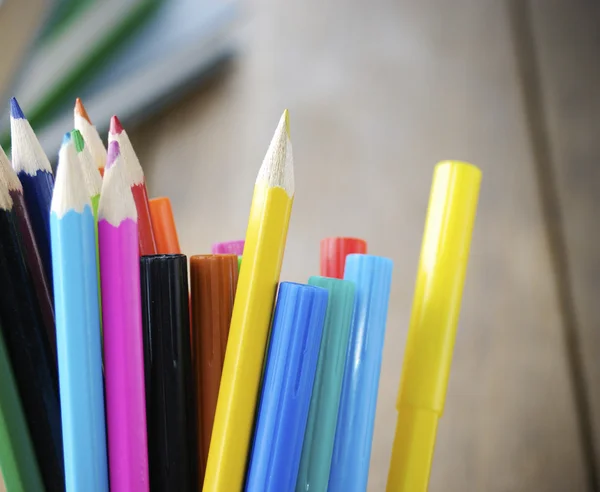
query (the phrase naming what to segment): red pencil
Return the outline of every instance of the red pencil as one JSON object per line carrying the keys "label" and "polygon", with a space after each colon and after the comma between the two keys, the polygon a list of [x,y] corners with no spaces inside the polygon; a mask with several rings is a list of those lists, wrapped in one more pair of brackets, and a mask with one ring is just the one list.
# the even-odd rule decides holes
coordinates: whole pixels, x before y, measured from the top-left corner
{"label": "red pencil", "polygon": [[138,217],[139,241],[139,248],[140,256],[153,255],[158,253],[152,225],[147,191],[144,174],[138,158],[127,134],[116,115],[111,120],[109,134],[109,143],[113,141],[118,142],[124,166],[126,169],[126,178],[131,188],[136,206]]}

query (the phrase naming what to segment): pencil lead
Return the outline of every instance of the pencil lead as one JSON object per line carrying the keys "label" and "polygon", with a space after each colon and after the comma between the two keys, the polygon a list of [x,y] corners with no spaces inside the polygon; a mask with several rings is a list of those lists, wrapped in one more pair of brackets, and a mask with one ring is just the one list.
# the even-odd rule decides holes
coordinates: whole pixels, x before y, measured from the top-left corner
{"label": "pencil lead", "polygon": [[52,174],[52,169],[49,161],[40,144],[38,139],[29,122],[25,117],[15,98],[11,98],[11,115],[10,120],[12,152],[12,166],[16,173],[24,172],[31,176],[35,176],[37,172],[42,171]]}
{"label": "pencil lead", "polygon": [[22,185],[14,170],[13,170],[9,160],[1,146],[0,147],[0,183],[4,186],[6,186],[9,191],[15,191],[19,193],[23,193]]}
{"label": "pencil lead", "polygon": [[76,101],[74,111],[75,115],[81,116],[83,118],[91,125],[92,123],[88,114],[80,98],[76,98]]}
{"label": "pencil lead", "polygon": [[122,133],[123,132],[123,128],[120,121],[116,115],[113,115],[111,119],[109,132],[113,135],[118,135]]}
{"label": "pencil lead", "polygon": [[80,161],[83,177],[88,190],[88,196],[93,197],[100,194],[102,185],[102,178],[94,159],[88,146],[86,146],[83,138],[79,130],[73,130],[71,133],[71,138]]}
{"label": "pencil lead", "polygon": [[71,210],[81,214],[87,204],[91,208],[91,203],[85,185],[82,172],[79,165],[74,143],[71,137],[70,133],[66,133],[63,138],[62,144],[59,151],[57,172],[51,204],[50,211],[56,213],[60,219]]}
{"label": "pencil lead", "polygon": [[85,143],[80,131],[76,129],[75,129],[70,132],[71,138],[73,140],[77,153],[79,153],[84,149],[85,145]]}
{"label": "pencil lead", "polygon": [[115,162],[120,155],[120,147],[118,141],[113,141],[109,143],[107,155],[106,169],[108,170],[114,166]]}
{"label": "pencil lead", "polygon": [[17,119],[25,119],[25,117],[15,97],[12,97],[10,100],[11,113],[11,117]]}
{"label": "pencil lead", "polygon": [[280,187],[292,198],[295,191],[293,163],[293,153],[291,141],[289,137],[289,115],[286,109],[281,117],[258,174],[256,182],[264,182],[269,187]]}

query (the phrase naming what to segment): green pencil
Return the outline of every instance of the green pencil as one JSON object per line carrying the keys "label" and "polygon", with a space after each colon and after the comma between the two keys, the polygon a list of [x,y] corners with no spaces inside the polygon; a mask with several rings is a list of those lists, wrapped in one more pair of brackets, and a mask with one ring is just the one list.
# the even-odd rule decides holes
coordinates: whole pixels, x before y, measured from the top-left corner
{"label": "green pencil", "polygon": [[[88,147],[86,147],[84,140],[79,130],[72,130],[71,136],[80,159],[85,181],[91,201],[95,224],[96,250],[96,258],[98,273],[98,287],[99,305],[102,306],[101,299],[100,270],[99,255],[98,232],[98,208],[102,183],[102,178],[98,169],[95,161]],[[100,325],[102,330],[102,313],[100,309]]]}
{"label": "green pencil", "polygon": [[43,492],[44,489],[30,437],[28,428],[26,424],[8,356],[4,343],[3,336],[0,329],[0,373],[2,380],[0,387],[0,464],[7,492]]}

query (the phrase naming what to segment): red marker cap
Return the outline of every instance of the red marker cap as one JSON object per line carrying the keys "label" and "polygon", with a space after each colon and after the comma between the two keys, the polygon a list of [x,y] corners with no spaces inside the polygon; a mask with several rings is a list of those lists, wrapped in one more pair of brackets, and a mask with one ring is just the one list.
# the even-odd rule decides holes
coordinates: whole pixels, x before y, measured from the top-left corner
{"label": "red marker cap", "polygon": [[367,254],[367,241],[358,238],[344,237],[331,237],[322,240],[320,246],[320,275],[326,277],[343,279],[346,256],[350,254]]}

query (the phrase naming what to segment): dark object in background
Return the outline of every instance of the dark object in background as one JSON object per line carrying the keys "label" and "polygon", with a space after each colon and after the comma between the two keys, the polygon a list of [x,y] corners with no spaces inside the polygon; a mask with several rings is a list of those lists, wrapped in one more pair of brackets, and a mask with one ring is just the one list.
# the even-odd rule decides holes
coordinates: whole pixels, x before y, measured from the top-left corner
{"label": "dark object in background", "polygon": [[187,268],[187,257],[183,255],[152,255],[141,258],[140,272],[141,281],[145,368],[146,402],[148,441],[148,458],[150,477],[150,490],[154,492],[165,491],[189,492],[197,490],[196,453],[197,446],[194,399],[195,395],[192,380],[191,353],[189,331],[189,308]]}
{"label": "dark object in background", "polygon": [[52,357],[30,273],[25,262],[23,246],[18,229],[16,216],[11,204],[9,209],[3,208],[0,201],[0,284],[2,288],[0,299],[0,318],[5,342],[8,352],[43,481],[48,492],[63,492],[65,488],[63,458],[62,437],[57,368]]}

